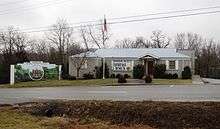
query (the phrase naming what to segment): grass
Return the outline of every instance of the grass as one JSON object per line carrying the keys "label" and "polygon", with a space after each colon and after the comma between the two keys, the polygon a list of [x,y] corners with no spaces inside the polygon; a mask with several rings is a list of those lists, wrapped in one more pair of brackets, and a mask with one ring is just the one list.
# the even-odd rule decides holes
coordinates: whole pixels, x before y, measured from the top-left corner
{"label": "grass", "polygon": [[[84,125],[85,124],[97,124],[101,122],[103,125],[103,121],[110,122],[110,125],[125,125],[123,126],[132,125],[148,125],[152,127],[167,129],[220,129],[220,102],[176,102],[142,101],[144,102],[138,101],[134,102],[130,101],[48,101],[46,102],[33,103],[31,106],[26,106],[20,107],[21,111],[29,113],[36,116],[46,116],[45,111],[52,108],[54,111],[51,116],[66,116],[66,117],[78,119],[78,124]],[[104,123],[104,126],[109,125],[106,123]],[[94,127],[89,129],[95,129]],[[79,129],[78,127],[74,129]]]}
{"label": "grass", "polygon": [[106,80],[100,79],[94,79],[92,80],[52,80],[40,81],[36,81],[24,82],[14,83],[16,84],[12,86],[8,84],[6,84],[0,85],[0,87],[5,88],[15,88],[32,87],[54,87],[71,86],[95,86],[110,85],[114,84],[118,81],[115,79],[104,79]]}
{"label": "grass", "polygon": [[48,118],[44,117],[40,118],[41,117],[32,116],[26,113],[19,112],[15,110],[10,110],[12,109],[8,108],[3,107],[5,108],[0,108],[0,129],[60,129],[58,128],[62,125],[59,124],[62,122],[60,119],[54,118]]}
{"label": "grass", "polygon": [[89,122],[84,120],[86,122],[82,123],[82,122],[75,119],[71,119],[62,117],[53,117],[51,118],[35,116],[25,113],[22,112],[18,110],[13,109],[10,107],[0,107],[0,129],[113,129],[111,128],[118,129],[154,129],[146,125],[135,125],[131,127],[117,125],[113,125],[109,122],[99,121],[93,121],[93,120]]}
{"label": "grass", "polygon": [[[106,80],[100,79],[94,79],[92,80],[55,80],[37,81],[24,82],[14,83],[16,84],[12,86],[9,84],[4,84],[0,85],[1,88],[16,88],[41,87],[55,87],[72,86],[97,86],[114,85],[118,85],[117,80],[118,79],[104,79]],[[192,84],[192,80],[188,79],[185,80],[181,79],[153,79],[152,83],[150,84],[167,85],[173,85],[188,84]],[[143,83],[144,85],[144,82]]]}
{"label": "grass", "polygon": [[192,80],[190,79],[153,79],[152,84],[168,85],[176,85],[185,84],[183,85],[188,84],[192,84]]}

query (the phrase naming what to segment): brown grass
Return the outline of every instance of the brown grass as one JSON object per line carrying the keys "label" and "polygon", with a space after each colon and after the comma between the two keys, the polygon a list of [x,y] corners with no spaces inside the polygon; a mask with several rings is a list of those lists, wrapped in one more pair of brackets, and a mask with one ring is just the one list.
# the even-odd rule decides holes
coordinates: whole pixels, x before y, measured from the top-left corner
{"label": "brown grass", "polygon": [[122,102],[100,101],[64,101],[66,102],[58,101],[50,101],[52,102],[34,104],[30,107],[23,106],[22,109],[27,112],[37,116],[45,116],[45,111],[49,109],[53,110],[53,116],[67,116],[75,119],[79,119],[79,122],[89,124],[88,126],[93,123],[99,123],[95,120],[105,121],[109,121],[113,125],[124,125],[129,127],[131,125],[148,125],[152,127],[168,129],[178,128],[179,129],[191,128],[214,129],[220,129],[220,102],[197,102],[193,103],[187,102]]}

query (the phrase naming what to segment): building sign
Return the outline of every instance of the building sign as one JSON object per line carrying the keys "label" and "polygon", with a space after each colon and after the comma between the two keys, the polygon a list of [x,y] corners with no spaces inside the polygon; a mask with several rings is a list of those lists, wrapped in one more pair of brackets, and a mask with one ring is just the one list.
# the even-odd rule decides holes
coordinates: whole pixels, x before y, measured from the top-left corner
{"label": "building sign", "polygon": [[59,79],[60,72],[59,67],[58,65],[52,64],[47,63],[39,61],[33,61],[31,62],[27,62],[20,64],[15,65],[14,68],[14,74],[15,82],[29,81],[36,80],[56,79]]}
{"label": "building sign", "polygon": [[115,71],[129,71],[133,69],[133,62],[130,60],[113,60],[112,63],[112,69]]}
{"label": "building sign", "polygon": [[44,76],[44,71],[42,67],[41,66],[37,66],[36,68],[36,65],[33,69],[29,69],[29,77],[33,80],[41,80]]}

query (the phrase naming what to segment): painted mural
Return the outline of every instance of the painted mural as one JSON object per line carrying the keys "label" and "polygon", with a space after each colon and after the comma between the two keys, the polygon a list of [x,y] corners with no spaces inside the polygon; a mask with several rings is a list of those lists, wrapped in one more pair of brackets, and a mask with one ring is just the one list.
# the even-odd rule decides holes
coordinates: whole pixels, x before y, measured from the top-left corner
{"label": "painted mural", "polygon": [[40,80],[54,79],[58,79],[59,77],[59,66],[54,64],[51,64],[39,61],[33,61],[31,62],[27,62],[20,64],[15,65],[15,82],[31,81]]}

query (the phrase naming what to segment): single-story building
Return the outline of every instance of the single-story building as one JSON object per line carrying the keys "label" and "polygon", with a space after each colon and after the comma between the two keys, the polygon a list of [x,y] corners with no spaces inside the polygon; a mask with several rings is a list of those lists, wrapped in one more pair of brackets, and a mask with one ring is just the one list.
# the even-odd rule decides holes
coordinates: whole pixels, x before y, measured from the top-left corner
{"label": "single-story building", "polygon": [[[166,72],[169,73],[173,73],[171,74],[177,73],[180,78],[181,74],[184,68],[184,67],[189,66],[191,69],[193,74],[194,74],[195,62],[195,56],[194,51],[190,50],[182,50],[166,48],[113,48],[111,49],[98,49],[92,52],[83,53],[76,55],[70,56],[69,59],[69,74],[72,76],[77,76],[77,65],[82,65],[78,73],[79,73],[78,77],[82,77],[84,73],[90,73],[95,75],[95,67],[97,66],[101,66],[104,61],[108,66],[110,74],[123,74],[127,74],[131,76],[132,78],[133,72],[133,67],[138,64],[143,64],[145,68],[145,71],[146,75],[153,75],[153,71],[155,63],[156,64],[166,64]],[[78,61],[83,61],[81,60],[84,59],[83,64]]]}

